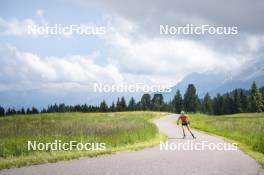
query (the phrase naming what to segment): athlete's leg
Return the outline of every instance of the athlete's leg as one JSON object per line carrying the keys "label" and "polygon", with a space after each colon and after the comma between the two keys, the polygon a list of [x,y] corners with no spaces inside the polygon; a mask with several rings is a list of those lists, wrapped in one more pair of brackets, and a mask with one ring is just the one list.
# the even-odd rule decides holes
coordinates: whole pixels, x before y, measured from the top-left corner
{"label": "athlete's leg", "polygon": [[183,134],[183,138],[185,138],[186,137],[185,132],[183,125],[182,126]]}
{"label": "athlete's leg", "polygon": [[194,138],[196,138],[192,132],[188,124],[187,126],[186,126],[188,130],[191,134],[193,137]]}

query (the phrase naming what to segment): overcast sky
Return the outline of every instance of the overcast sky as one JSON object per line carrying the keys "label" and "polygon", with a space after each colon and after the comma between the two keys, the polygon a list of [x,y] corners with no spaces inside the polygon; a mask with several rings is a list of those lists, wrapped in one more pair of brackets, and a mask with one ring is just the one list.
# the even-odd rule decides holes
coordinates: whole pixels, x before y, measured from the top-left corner
{"label": "overcast sky", "polygon": [[[135,0],[131,1],[119,0],[103,0],[99,1],[87,0],[57,0],[37,1],[1,0],[0,6],[0,91],[10,91],[39,89],[64,90],[75,88],[85,88],[89,89],[94,82],[107,83],[136,83],[159,84],[170,86],[174,85],[187,75],[193,72],[210,72],[218,74],[223,73],[229,75],[237,74],[241,69],[245,69],[249,62],[263,59],[264,47],[264,25],[263,21],[264,1],[260,0],[251,1],[247,0],[214,1],[210,0],[197,1],[161,0],[149,1]],[[106,33],[102,35],[76,36],[70,36],[59,35],[55,36],[32,36],[27,34],[27,25],[34,24],[39,26],[46,25],[52,26],[56,23],[66,25],[77,25],[86,24],[106,27]],[[160,35],[160,25],[166,25],[183,26],[187,24],[221,26],[238,26],[238,35],[212,35],[168,36]]]}

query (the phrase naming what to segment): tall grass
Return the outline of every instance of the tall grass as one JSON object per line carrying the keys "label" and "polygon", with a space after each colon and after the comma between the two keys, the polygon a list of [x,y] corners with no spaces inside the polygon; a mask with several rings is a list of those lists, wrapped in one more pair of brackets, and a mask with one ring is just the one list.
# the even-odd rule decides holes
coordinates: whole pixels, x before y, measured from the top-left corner
{"label": "tall grass", "polygon": [[[94,142],[98,143],[102,142],[106,144],[107,153],[113,149],[151,140],[159,134],[157,127],[148,120],[164,115],[164,113],[144,112],[121,112],[119,113],[61,113],[47,114],[25,115],[20,115],[3,118],[0,118],[0,138],[1,142],[0,147],[0,161],[8,160],[8,162],[12,162],[12,159],[23,157],[25,160],[30,157],[35,159],[36,155],[45,158],[47,154],[50,160],[54,160],[62,155],[64,156],[71,155],[77,150],[69,151],[54,151],[50,150],[44,151],[38,151],[28,150],[27,145],[28,141],[35,141],[44,143],[53,142],[56,140],[60,140],[64,142],[76,141],[81,143]],[[2,168],[9,167],[6,163]],[[1,168],[1,162],[0,164],[0,170]]]}
{"label": "tall grass", "polygon": [[217,116],[211,116],[200,114],[190,114],[190,119],[193,127],[197,129],[212,133],[231,139],[247,146],[248,151],[253,151],[262,154],[258,154],[258,158],[260,163],[264,166],[264,113],[246,113],[242,114],[227,115]]}

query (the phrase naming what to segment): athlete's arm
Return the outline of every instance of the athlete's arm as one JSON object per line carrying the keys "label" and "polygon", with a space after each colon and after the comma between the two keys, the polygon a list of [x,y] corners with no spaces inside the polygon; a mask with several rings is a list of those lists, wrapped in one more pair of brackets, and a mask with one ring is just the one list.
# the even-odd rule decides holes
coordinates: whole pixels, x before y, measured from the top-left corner
{"label": "athlete's arm", "polygon": [[179,123],[179,121],[181,117],[180,115],[177,120],[177,126]]}

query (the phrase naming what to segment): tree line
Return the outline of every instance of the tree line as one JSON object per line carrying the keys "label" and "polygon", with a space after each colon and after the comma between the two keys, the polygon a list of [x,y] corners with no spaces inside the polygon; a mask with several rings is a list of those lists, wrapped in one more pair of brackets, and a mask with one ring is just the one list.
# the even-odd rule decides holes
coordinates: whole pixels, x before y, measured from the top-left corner
{"label": "tree line", "polygon": [[116,102],[112,102],[111,105],[107,105],[106,101],[102,101],[99,106],[93,105],[72,105],[58,104],[50,105],[46,108],[39,111],[38,109],[34,107],[25,109],[23,108],[17,110],[13,108],[9,108],[6,110],[0,106],[0,116],[5,116],[19,114],[53,113],[74,112],[110,112],[133,111],[163,111],[179,113],[182,109],[188,112],[199,112],[214,115],[230,114],[246,112],[264,112],[264,87],[259,89],[255,81],[252,84],[252,85],[250,90],[238,89],[234,89],[233,91],[223,94],[224,95],[218,94],[212,98],[207,92],[204,97],[205,98],[200,99],[197,94],[195,86],[193,84],[189,84],[183,96],[178,89],[176,93],[172,100],[168,102],[165,102],[162,94],[157,93],[153,95],[147,93],[142,95],[141,99],[137,103],[133,97],[127,102],[124,97],[118,98]]}

